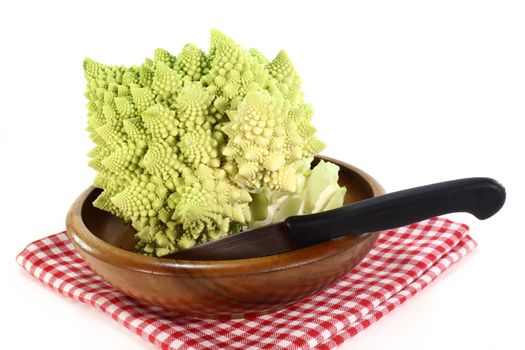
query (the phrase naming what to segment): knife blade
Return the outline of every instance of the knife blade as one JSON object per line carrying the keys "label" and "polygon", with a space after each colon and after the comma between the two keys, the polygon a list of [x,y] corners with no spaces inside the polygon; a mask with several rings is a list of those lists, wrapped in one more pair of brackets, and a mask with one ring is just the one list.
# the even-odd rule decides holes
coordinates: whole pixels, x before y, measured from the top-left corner
{"label": "knife blade", "polygon": [[243,232],[238,233],[227,237],[201,244],[187,250],[177,253],[171,257],[175,259],[224,260],[250,258],[271,255],[293,250],[298,249],[299,245],[287,227],[285,222],[274,224]]}

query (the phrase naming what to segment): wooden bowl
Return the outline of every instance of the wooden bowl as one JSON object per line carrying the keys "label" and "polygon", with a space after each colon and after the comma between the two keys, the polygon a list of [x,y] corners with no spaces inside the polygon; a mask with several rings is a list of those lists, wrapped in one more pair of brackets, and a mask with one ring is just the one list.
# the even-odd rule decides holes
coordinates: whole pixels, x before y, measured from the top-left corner
{"label": "wooden bowl", "polygon": [[[67,231],[78,252],[95,272],[120,291],[141,301],[159,306],[172,311],[174,315],[197,318],[236,318],[262,314],[275,311],[313,294],[328,286],[346,274],[365,257],[380,234],[370,233],[356,238],[348,237],[330,240],[311,247],[276,255],[249,259],[214,261],[188,261],[144,256],[133,252],[134,240],[134,230],[113,215],[91,206],[101,190],[90,187],[78,197],[69,210],[67,217]],[[340,161],[321,156],[317,159],[324,159],[340,166],[340,184],[347,186],[346,204],[382,194],[384,190],[379,183],[363,171]]]}

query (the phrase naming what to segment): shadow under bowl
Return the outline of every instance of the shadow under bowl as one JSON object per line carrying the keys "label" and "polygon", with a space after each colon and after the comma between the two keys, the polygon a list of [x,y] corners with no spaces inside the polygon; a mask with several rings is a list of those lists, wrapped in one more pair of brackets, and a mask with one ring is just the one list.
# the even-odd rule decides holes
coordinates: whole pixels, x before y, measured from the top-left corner
{"label": "shadow under bowl", "polygon": [[[327,287],[346,274],[365,257],[379,236],[378,232],[334,239],[309,247],[276,255],[247,259],[212,261],[179,260],[144,256],[133,252],[135,230],[112,214],[93,207],[92,202],[102,190],[90,187],[79,196],[68,211],[66,223],[68,233],[78,252],[90,267],[111,285],[122,292],[140,301],[165,308],[177,316],[193,318],[238,318],[259,315],[279,310]],[[340,166],[339,183],[347,188],[345,204],[384,194],[384,190],[376,180],[361,170],[338,160],[323,156],[317,156],[315,162],[322,159]]]}

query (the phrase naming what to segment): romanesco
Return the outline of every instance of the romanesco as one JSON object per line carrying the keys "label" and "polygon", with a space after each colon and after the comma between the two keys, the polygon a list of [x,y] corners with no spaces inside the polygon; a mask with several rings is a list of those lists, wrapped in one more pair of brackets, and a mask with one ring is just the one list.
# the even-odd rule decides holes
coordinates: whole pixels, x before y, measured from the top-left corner
{"label": "romanesco", "polygon": [[212,29],[209,54],[191,44],[186,45],[177,57],[162,49],[155,50],[153,59],[146,59],[141,66],[107,66],[89,59],[84,60],[84,69],[87,82],[88,131],[96,146],[90,153],[90,165],[98,172],[93,183],[104,190],[94,202],[97,207],[110,212],[128,222],[136,229],[137,249],[144,254],[162,256],[231,234],[259,222],[274,220],[268,212],[273,198],[281,198],[279,205],[290,215],[299,213],[307,205],[309,212],[342,205],[341,189],[336,185],[337,171],[332,168],[330,198],[325,198],[322,206],[313,204],[311,196],[321,195],[322,189],[306,192],[310,161],[325,145],[315,137],[315,128],[311,125],[312,107],[304,102],[299,77],[285,52],[281,51],[271,62],[255,49],[246,50],[221,32]]}

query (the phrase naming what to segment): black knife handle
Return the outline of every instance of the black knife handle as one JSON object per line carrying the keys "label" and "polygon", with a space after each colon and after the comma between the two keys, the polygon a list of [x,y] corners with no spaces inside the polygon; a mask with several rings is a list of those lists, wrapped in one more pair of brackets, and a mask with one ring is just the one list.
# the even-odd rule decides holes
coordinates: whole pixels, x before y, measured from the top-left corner
{"label": "black knife handle", "polygon": [[399,191],[360,201],[346,206],[320,213],[301,216],[293,216],[286,219],[285,223],[297,241],[300,247],[307,247],[333,238],[355,234],[378,231],[399,227],[421,221],[435,216],[457,212],[468,212],[482,220],[491,217],[504,205],[506,195],[504,187],[494,179],[478,177],[453,180]]}

